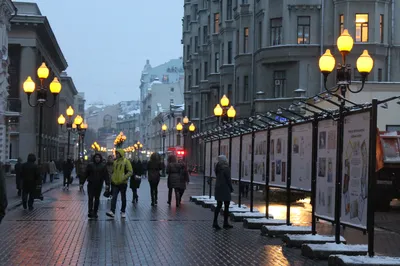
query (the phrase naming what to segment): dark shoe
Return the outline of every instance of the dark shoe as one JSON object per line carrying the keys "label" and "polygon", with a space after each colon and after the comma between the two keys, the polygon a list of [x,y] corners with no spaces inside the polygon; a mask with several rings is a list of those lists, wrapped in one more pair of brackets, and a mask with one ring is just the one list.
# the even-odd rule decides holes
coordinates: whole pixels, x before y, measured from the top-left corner
{"label": "dark shoe", "polygon": [[35,208],[33,206],[29,206],[29,210],[31,211]]}
{"label": "dark shoe", "polygon": [[136,203],[135,198],[134,200],[133,198],[132,203]]}
{"label": "dark shoe", "polygon": [[23,203],[23,207],[26,211],[27,208],[27,204],[25,203]]}
{"label": "dark shoe", "polygon": [[18,191],[18,193],[17,193],[19,197],[20,197],[22,193],[20,192],[22,191]]}
{"label": "dark shoe", "polygon": [[167,203],[170,207],[171,203],[170,200],[169,202],[168,200]]}
{"label": "dark shoe", "polygon": [[88,214],[88,218],[91,219],[93,218],[93,215],[90,211]]}
{"label": "dark shoe", "polygon": [[96,213],[94,213],[93,216],[94,219],[98,219],[98,214]]}
{"label": "dark shoe", "polygon": [[159,204],[158,203],[157,199],[155,202],[155,205]]}
{"label": "dark shoe", "polygon": [[138,195],[136,198],[136,202],[138,202],[138,197],[139,199]]}
{"label": "dark shoe", "polygon": [[153,203],[152,201],[151,206],[155,206],[154,201]]}
{"label": "dark shoe", "polygon": [[217,230],[220,230],[222,228],[216,223],[214,223],[212,227]]}
{"label": "dark shoe", "polygon": [[232,225],[228,224],[224,224],[223,227],[225,229],[231,229],[234,227]]}

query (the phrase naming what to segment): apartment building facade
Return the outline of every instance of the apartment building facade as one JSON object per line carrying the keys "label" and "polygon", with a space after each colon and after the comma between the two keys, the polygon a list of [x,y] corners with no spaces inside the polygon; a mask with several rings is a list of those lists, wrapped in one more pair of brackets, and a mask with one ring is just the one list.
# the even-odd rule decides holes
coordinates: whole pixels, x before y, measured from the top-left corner
{"label": "apartment building facade", "polygon": [[[400,71],[400,35],[394,30],[400,26],[400,21],[396,19],[395,14],[400,12],[400,4],[393,0],[375,0],[361,1],[339,0],[184,0],[183,34],[182,41],[184,54],[185,84],[185,103],[188,115],[193,121],[198,120],[199,130],[205,130],[214,127],[218,121],[213,117],[213,109],[223,94],[226,94],[237,111],[237,117],[247,117],[257,112],[264,112],[275,109],[280,105],[287,106],[296,99],[313,95],[323,90],[322,78],[318,66],[318,59],[325,49],[331,49],[338,63],[341,59],[340,55],[336,48],[336,39],[344,29],[348,29],[355,42],[353,50],[347,60],[352,66],[352,79],[356,81],[361,79],[355,65],[358,57],[366,48],[374,59],[374,67],[367,80],[377,82],[399,82],[400,76],[394,75]],[[329,78],[329,88],[335,84],[334,74]],[[199,163],[203,155],[196,159]],[[201,154],[201,150],[192,154]]]}

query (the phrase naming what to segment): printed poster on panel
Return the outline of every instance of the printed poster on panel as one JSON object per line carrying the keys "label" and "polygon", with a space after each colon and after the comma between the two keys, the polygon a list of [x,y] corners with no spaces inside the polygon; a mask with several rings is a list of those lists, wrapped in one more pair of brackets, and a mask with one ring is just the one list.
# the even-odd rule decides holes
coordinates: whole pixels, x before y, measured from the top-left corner
{"label": "printed poster on panel", "polygon": [[341,223],[348,224],[360,228],[366,229],[367,223],[367,211],[368,189],[368,169],[369,165],[368,161],[369,155],[370,127],[370,113],[368,112],[361,113],[347,116],[346,115],[344,123],[343,148],[343,160],[342,165],[343,169],[342,184],[342,200]]}
{"label": "printed poster on panel", "polygon": [[269,174],[270,179],[269,184],[272,186],[286,188],[287,178],[287,150],[288,128],[286,127],[284,128],[280,128],[271,130],[270,147],[270,176]]}
{"label": "printed poster on panel", "polygon": [[238,180],[239,178],[239,156],[238,152],[240,149],[240,137],[235,137],[233,138],[232,139],[232,152],[237,151],[234,153],[232,153],[231,164],[231,178],[234,180]]}
{"label": "printed poster on panel", "polygon": [[229,161],[229,139],[223,139],[221,140],[220,155],[225,155],[228,161]]}
{"label": "printed poster on panel", "polygon": [[312,156],[312,123],[307,123],[298,125],[292,127],[292,150],[291,173],[291,188],[300,190],[305,191],[311,191],[311,178]]}
{"label": "printed poster on panel", "polygon": [[218,155],[219,157],[218,150],[219,142],[220,141],[216,140],[212,142],[212,166],[211,175],[212,177],[216,177],[215,172],[215,167],[218,161]]}
{"label": "printed poster on panel", "polygon": [[265,185],[266,181],[266,174],[267,144],[268,132],[266,131],[261,131],[263,132],[259,132],[255,133],[255,137],[254,158],[254,183],[262,184]]}
{"label": "printed poster on panel", "polygon": [[323,120],[318,123],[318,138],[317,161],[317,167],[316,171],[317,175],[316,180],[316,215],[324,219],[334,221],[335,195],[336,169],[337,147],[337,125],[336,121],[330,120]]}
{"label": "printed poster on panel", "polygon": [[243,181],[250,182],[251,166],[252,139],[252,135],[251,134],[247,134],[242,137],[242,167],[241,180]]}
{"label": "printed poster on panel", "polygon": [[210,158],[211,146],[211,142],[206,142],[206,150],[205,154],[206,152],[205,161],[205,175],[206,177],[210,177],[211,176],[210,169]]}

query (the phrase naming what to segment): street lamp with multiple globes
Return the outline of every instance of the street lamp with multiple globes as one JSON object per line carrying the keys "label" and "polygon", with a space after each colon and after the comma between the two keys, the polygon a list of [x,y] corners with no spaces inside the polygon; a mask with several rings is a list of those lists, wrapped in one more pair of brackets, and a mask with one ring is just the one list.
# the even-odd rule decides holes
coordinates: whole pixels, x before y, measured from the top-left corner
{"label": "street lamp with multiple globes", "polygon": [[228,119],[231,118],[235,118],[236,114],[236,111],[232,105],[229,107],[230,102],[229,98],[225,95],[222,95],[224,96],[220,99],[220,103],[216,105],[216,106],[214,109],[214,114],[216,117],[220,117],[224,118],[227,117]]}
{"label": "street lamp with multiple globes", "polygon": [[[40,81],[40,85],[38,89],[36,89],[36,84],[29,75],[26,80],[23,84],[23,89],[27,96],[28,100],[28,104],[32,107],[39,107],[39,118],[38,157],[38,164],[40,165],[41,161],[42,147],[42,140],[43,118],[43,107],[45,106],[51,109],[56,103],[56,98],[60,92],[62,88],[61,84],[56,76],[50,84],[49,89],[45,88],[44,82],[48,77],[50,72],[45,63],[41,63],[43,64],[38,68],[37,73],[38,77]],[[53,101],[51,105],[46,104],[48,100],[47,98],[49,90],[53,97]],[[36,102],[31,103],[31,96],[36,90]]]}
{"label": "street lamp with multiple globes", "polygon": [[362,84],[360,88],[356,90],[350,89],[351,79],[351,65],[346,63],[346,57],[351,51],[353,47],[354,41],[352,37],[349,33],[347,29],[344,29],[341,35],[337,40],[337,45],[338,49],[342,56],[342,62],[338,64],[336,70],[337,70],[336,75],[337,83],[336,88],[329,90],[327,87],[327,78],[330,73],[334,70],[336,63],[335,59],[331,53],[330,49],[327,49],[325,53],[320,57],[319,62],[319,66],[320,70],[324,77],[324,86],[327,91],[336,92],[340,90],[342,96],[345,97],[347,90],[353,93],[358,93],[362,91],[366,80],[373,67],[374,62],[366,49],[363,52],[357,60],[356,65],[362,79]]}
{"label": "street lamp with multiple globes", "polygon": [[176,129],[180,135],[181,131],[182,132],[183,138],[184,159],[186,162],[186,142],[185,140],[188,133],[189,132],[191,133],[195,131],[196,129],[196,128],[193,122],[189,126],[190,121],[188,117],[186,116],[185,116],[182,121],[183,122],[183,126],[181,122],[177,124]]}
{"label": "street lamp with multiple globes", "polygon": [[[166,147],[165,146],[166,132],[168,129],[167,125],[165,123],[161,126],[162,134],[163,143],[162,141],[163,160],[163,163],[165,163],[165,159],[166,149],[165,151]],[[162,174],[163,177],[165,177],[165,167],[163,167]]]}
{"label": "street lamp with multiple globes", "polygon": [[[79,137],[78,140],[78,158],[81,158],[81,150],[83,154],[83,145],[85,133],[88,127],[87,123],[84,122],[83,118],[79,115],[77,115],[73,121],[70,131],[75,131],[77,132]],[[68,109],[67,111],[67,116],[68,114]],[[64,121],[62,120],[62,118],[60,122]],[[69,150],[69,145],[68,148]]]}
{"label": "street lamp with multiple globes", "polygon": [[70,134],[73,129],[73,123],[72,116],[74,115],[74,111],[72,107],[73,106],[69,106],[66,111],[67,119],[62,114],[59,116],[57,121],[61,128],[62,130],[65,123],[66,125],[66,129],[68,133],[67,139],[67,158],[71,157],[70,156]]}

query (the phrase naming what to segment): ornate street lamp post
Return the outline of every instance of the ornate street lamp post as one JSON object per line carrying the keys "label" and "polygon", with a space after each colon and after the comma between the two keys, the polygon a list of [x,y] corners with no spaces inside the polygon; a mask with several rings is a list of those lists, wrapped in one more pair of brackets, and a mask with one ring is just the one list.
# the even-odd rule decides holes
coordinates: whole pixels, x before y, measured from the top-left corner
{"label": "ornate street lamp post", "polygon": [[[62,88],[61,84],[56,76],[50,84],[49,89],[45,88],[43,82],[48,78],[49,74],[49,70],[44,62],[37,70],[37,74],[40,80],[40,85],[38,89],[36,89],[36,84],[29,75],[26,80],[23,84],[23,89],[27,96],[28,100],[28,104],[32,107],[39,107],[39,124],[38,147],[38,164],[41,165],[42,145],[42,140],[43,118],[43,107],[45,106],[52,109],[56,102],[56,98],[60,92]],[[48,91],[53,95],[53,101],[51,105],[46,105],[47,101]],[[31,100],[31,96],[36,90],[36,102],[32,103]]]}
{"label": "ornate street lamp post", "polygon": [[192,123],[189,125],[190,122],[188,117],[186,115],[183,119],[183,126],[181,122],[177,124],[176,129],[180,135],[181,131],[182,132],[183,138],[184,159],[185,162],[186,160],[186,142],[185,140],[188,133],[189,132],[194,132],[196,128],[194,124],[195,123]]}
{"label": "ornate street lamp post", "polygon": [[[167,125],[165,124],[163,124],[161,128],[162,130],[162,137],[163,141],[162,143],[163,159],[163,164],[165,164],[166,147],[165,146],[166,132],[168,129]],[[163,177],[165,177],[165,167],[163,167],[162,174]]]}
{"label": "ornate street lamp post", "polygon": [[71,131],[73,128],[73,122],[72,117],[74,113],[72,106],[69,106],[66,111],[67,119],[61,114],[58,118],[58,124],[60,125],[61,129],[63,129],[63,125],[66,124],[66,129],[68,133],[67,140],[67,158],[71,157],[70,156],[70,135]]}

